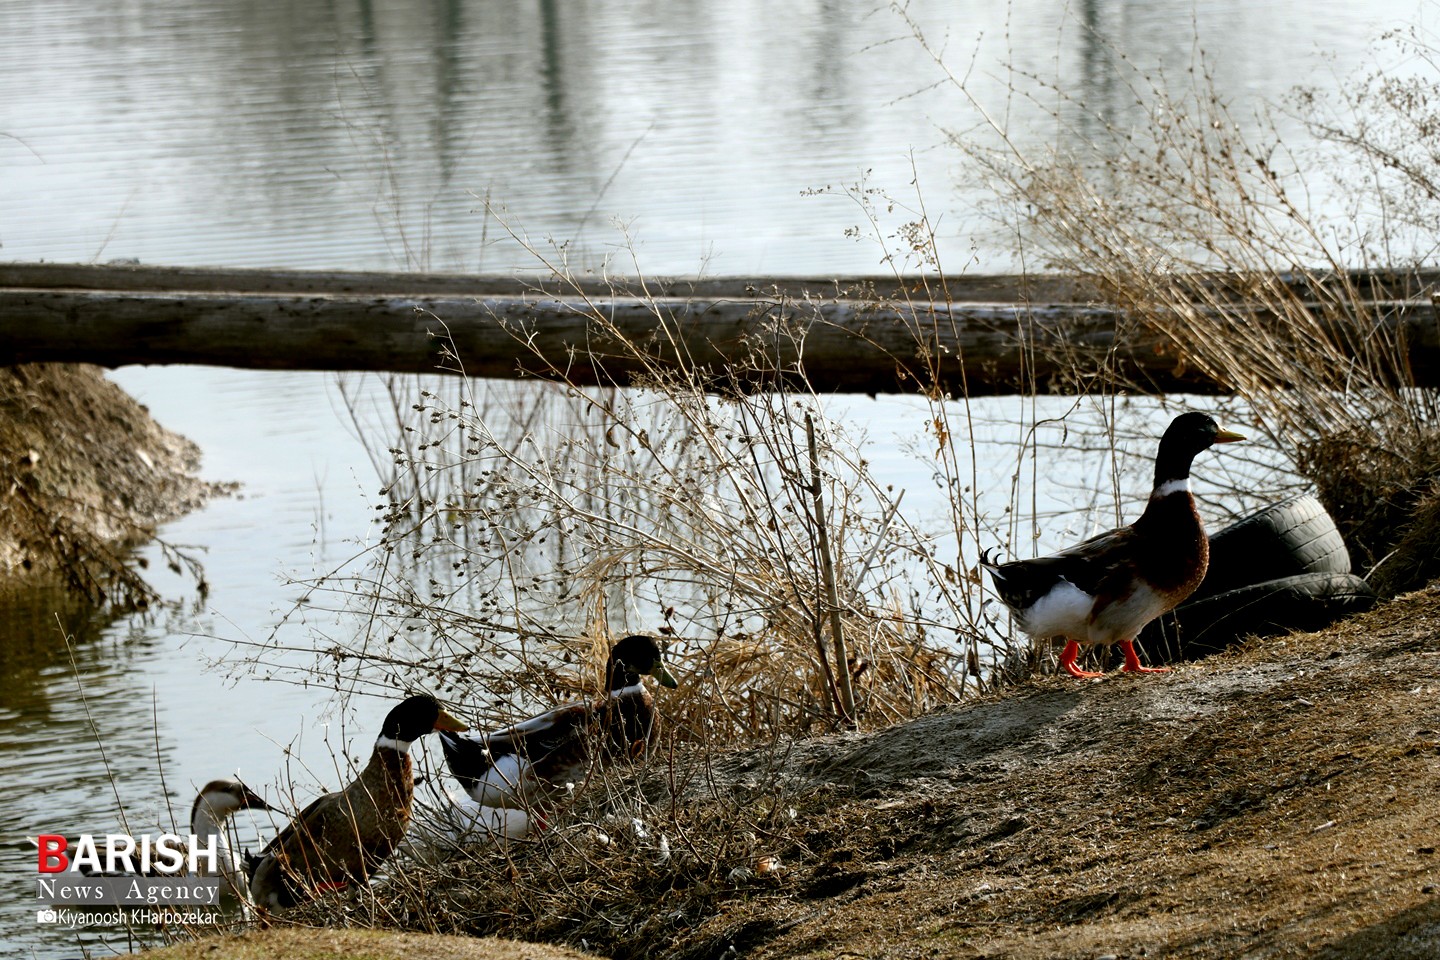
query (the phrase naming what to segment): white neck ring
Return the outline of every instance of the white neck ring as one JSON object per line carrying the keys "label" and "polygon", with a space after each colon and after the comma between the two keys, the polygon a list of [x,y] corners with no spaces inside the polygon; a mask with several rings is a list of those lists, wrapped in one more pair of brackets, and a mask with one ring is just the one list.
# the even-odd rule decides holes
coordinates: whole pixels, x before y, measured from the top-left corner
{"label": "white neck ring", "polygon": [[1155,488],[1153,494],[1154,498],[1163,498],[1179,492],[1184,492],[1188,493],[1190,490],[1188,478],[1166,480]]}

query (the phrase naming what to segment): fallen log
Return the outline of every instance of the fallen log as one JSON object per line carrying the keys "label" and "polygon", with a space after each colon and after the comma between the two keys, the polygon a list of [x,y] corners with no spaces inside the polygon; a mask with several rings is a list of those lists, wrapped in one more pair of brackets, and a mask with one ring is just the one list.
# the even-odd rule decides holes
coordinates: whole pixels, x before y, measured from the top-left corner
{"label": "fallen log", "polygon": [[[819,391],[875,393],[935,388],[977,396],[1030,390],[1076,392],[1094,378],[1131,381],[1157,391],[1216,392],[1227,388],[1179,362],[1173,344],[1112,308],[1088,303],[876,302],[831,293],[797,299],[748,287],[737,296],[626,296],[544,291],[518,281],[418,278],[409,281],[431,293],[399,295],[388,288],[403,277],[335,274],[315,286],[347,289],[344,293],[181,291],[156,292],[57,286],[0,289],[0,365],[50,360],[106,365],[192,363],[263,369],[449,371],[484,377],[563,376],[578,384],[624,384],[678,370],[701,373],[735,370],[738,389],[762,389],[801,374]],[[1412,377],[1420,385],[1440,385],[1440,340],[1430,301],[1399,301],[1374,305],[1389,334],[1404,337]],[[465,283],[490,292],[461,295]],[[1265,323],[1257,313],[1235,322]],[[263,274],[278,285],[286,275]]]}
{"label": "fallen log", "polygon": [[[1050,346],[1071,346],[1073,354],[1102,354],[1113,345],[1114,311],[1086,307],[967,305],[962,309],[870,308],[852,301],[807,302],[684,298],[583,300],[572,298],[327,297],[248,294],[154,294],[51,290],[2,290],[0,294],[0,363],[80,361],[115,367],[130,364],[198,363],[262,369],[328,369],[427,372],[444,369],[482,377],[563,376],[578,384],[617,383],[678,366],[701,372],[736,366],[748,385],[764,386],[775,377],[803,373],[818,390],[865,392],[913,390],[930,378],[926,364],[933,359],[945,385],[958,388],[967,373],[971,392],[1011,392],[1034,377],[1046,380],[1071,370],[1024,348],[1038,336]],[[1161,378],[1167,387],[1203,388],[1196,378]],[[1151,340],[1140,349],[1152,358],[1160,344]]]}

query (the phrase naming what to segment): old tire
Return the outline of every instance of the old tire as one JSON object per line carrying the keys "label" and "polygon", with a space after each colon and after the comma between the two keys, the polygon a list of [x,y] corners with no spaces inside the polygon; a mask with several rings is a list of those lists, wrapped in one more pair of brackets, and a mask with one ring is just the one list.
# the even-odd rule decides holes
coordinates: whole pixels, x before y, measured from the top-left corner
{"label": "old tire", "polygon": [[1331,517],[1314,496],[1299,495],[1272,505],[1224,528],[1210,537],[1210,563],[1206,578],[1190,599],[1191,603],[1223,593],[1302,574],[1350,574],[1351,564],[1347,548]]}
{"label": "old tire", "polygon": [[1346,616],[1368,610],[1377,600],[1376,594],[1363,578],[1346,573],[1309,573],[1257,583],[1185,603],[1150,625],[1141,636],[1147,650],[1159,660],[1194,659],[1211,654],[1246,636],[1270,636],[1296,631],[1318,630]]}

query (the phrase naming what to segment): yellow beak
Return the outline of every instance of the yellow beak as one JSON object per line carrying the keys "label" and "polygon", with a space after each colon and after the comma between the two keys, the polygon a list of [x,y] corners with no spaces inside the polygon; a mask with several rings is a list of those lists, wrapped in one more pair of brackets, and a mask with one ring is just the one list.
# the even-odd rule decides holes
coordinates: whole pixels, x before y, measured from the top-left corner
{"label": "yellow beak", "polygon": [[460,732],[468,730],[468,726],[442,709],[434,725],[434,730],[443,730],[453,732]]}

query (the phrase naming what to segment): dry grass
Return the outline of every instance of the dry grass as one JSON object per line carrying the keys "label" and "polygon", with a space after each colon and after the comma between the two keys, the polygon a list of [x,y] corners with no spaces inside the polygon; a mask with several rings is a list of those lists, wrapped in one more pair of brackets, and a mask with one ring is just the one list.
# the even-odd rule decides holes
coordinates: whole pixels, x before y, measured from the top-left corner
{"label": "dry grass", "polygon": [[[1010,652],[980,605],[980,590],[958,559],[938,556],[935,536],[900,511],[901,494],[876,480],[862,451],[864,439],[826,411],[826,400],[807,390],[802,368],[789,371],[783,389],[760,393],[747,388],[751,376],[770,375],[771,351],[756,343],[751,364],[718,370],[658,359],[664,345],[629,342],[596,304],[581,316],[604,355],[644,371],[612,386],[576,386],[546,357],[533,361],[550,379],[473,388],[462,378],[408,395],[397,381],[390,396],[395,441],[373,458],[385,481],[377,539],[351,567],[308,584],[304,616],[321,607],[362,613],[366,625],[360,636],[322,644],[316,677],[344,673],[349,691],[424,685],[484,724],[502,725],[544,706],[597,692],[608,643],[630,631],[666,636],[681,689],[661,701],[669,725],[686,741],[720,745],[790,732],[888,724],[958,699],[980,685],[981,657],[993,664]],[[954,521],[973,543],[978,520],[963,515]],[[960,462],[943,442],[941,471]],[[656,305],[662,340],[673,321]],[[804,337],[802,332],[776,327],[774,338]]]}

